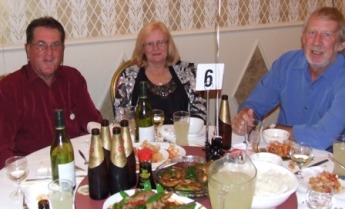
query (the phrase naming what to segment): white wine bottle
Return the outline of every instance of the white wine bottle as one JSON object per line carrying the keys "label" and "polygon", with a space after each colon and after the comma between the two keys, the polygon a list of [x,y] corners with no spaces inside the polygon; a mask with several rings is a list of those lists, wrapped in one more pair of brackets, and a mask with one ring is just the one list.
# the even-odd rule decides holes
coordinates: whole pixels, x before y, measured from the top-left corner
{"label": "white wine bottle", "polygon": [[69,137],[65,130],[65,126],[63,110],[57,109],[55,112],[55,125],[56,129],[54,139],[50,151],[52,178],[53,180],[60,179],[65,179],[70,180],[73,184],[73,188],[75,188],[76,182],[75,170],[74,153],[72,145]]}
{"label": "white wine bottle", "polygon": [[140,84],[139,93],[139,97],[135,113],[136,129],[136,137],[135,142],[142,142],[146,140],[150,142],[154,141],[154,133],[153,118],[153,114],[152,110],[151,105],[147,96],[147,89],[148,87],[147,82],[143,81]]}

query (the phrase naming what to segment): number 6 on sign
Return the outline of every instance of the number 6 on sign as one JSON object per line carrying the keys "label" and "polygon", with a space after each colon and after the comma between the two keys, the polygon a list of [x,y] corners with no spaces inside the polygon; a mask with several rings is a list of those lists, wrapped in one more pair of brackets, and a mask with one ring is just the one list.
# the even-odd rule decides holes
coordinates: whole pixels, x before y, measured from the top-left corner
{"label": "number 6 on sign", "polygon": [[218,90],[222,88],[223,75],[224,71],[224,63],[213,63],[209,64],[199,64],[197,65],[196,86],[196,90],[198,91],[211,90]]}

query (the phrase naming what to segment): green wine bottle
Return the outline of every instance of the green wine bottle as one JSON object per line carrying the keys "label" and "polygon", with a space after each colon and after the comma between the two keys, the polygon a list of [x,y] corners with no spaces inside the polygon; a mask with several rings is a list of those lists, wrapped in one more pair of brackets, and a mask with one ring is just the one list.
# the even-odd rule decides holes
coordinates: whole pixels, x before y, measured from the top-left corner
{"label": "green wine bottle", "polygon": [[143,81],[141,82],[140,83],[139,94],[139,98],[137,104],[136,110],[135,111],[136,131],[136,135],[135,142],[141,142],[145,140],[149,141],[150,142],[154,141],[154,133],[153,118],[153,114],[152,110],[151,105],[147,96],[147,82]]}
{"label": "green wine bottle", "polygon": [[53,180],[60,179],[65,179],[69,180],[73,182],[73,186],[75,189],[76,181],[75,172],[74,153],[72,145],[69,137],[65,129],[65,125],[63,111],[64,110],[58,109],[55,112],[55,125],[56,129],[54,139],[50,151],[51,164],[52,176]]}

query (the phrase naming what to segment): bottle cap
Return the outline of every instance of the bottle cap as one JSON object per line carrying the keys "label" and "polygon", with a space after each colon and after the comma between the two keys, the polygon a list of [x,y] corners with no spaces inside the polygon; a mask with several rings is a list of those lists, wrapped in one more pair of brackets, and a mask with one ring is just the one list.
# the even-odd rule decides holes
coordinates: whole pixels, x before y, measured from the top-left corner
{"label": "bottle cap", "polygon": [[137,154],[140,161],[151,161],[152,159],[152,150],[150,148],[146,147],[142,149],[139,149],[137,153]]}
{"label": "bottle cap", "polygon": [[99,135],[100,133],[99,129],[98,128],[94,128],[91,130],[91,134],[94,135]]}
{"label": "bottle cap", "polygon": [[105,119],[104,118],[101,122],[101,126],[109,126],[109,120]]}
{"label": "bottle cap", "polygon": [[122,127],[128,127],[128,120],[124,119],[125,120],[121,120],[120,125]]}
{"label": "bottle cap", "polygon": [[49,201],[46,199],[42,199],[38,201],[38,209],[49,209]]}
{"label": "bottle cap", "polygon": [[121,129],[118,127],[113,127],[113,131],[112,129],[113,135],[120,134],[121,133]]}
{"label": "bottle cap", "polygon": [[147,86],[148,86],[146,81],[141,81],[140,84],[139,91],[139,95],[142,97],[146,97],[147,95]]}
{"label": "bottle cap", "polygon": [[222,95],[221,99],[222,97],[222,100],[227,100],[228,99],[228,95]]}
{"label": "bottle cap", "polygon": [[55,121],[56,127],[64,127],[64,119],[63,110],[61,109],[55,109]]}

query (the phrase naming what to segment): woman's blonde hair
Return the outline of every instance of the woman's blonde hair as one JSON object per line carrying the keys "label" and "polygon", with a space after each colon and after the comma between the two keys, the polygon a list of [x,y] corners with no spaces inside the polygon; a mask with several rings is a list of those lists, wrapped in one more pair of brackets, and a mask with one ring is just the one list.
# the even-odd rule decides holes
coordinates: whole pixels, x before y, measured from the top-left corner
{"label": "woman's blonde hair", "polygon": [[177,62],[180,58],[180,56],[174,42],[171,34],[169,30],[166,26],[166,25],[161,22],[152,22],[147,24],[146,24],[140,31],[137,38],[135,47],[132,56],[132,60],[133,62],[141,67],[146,67],[148,64],[147,58],[144,53],[144,43],[145,39],[149,36],[152,31],[157,30],[161,31],[167,38],[167,47],[168,47],[167,51],[166,66],[172,65],[173,64]]}

